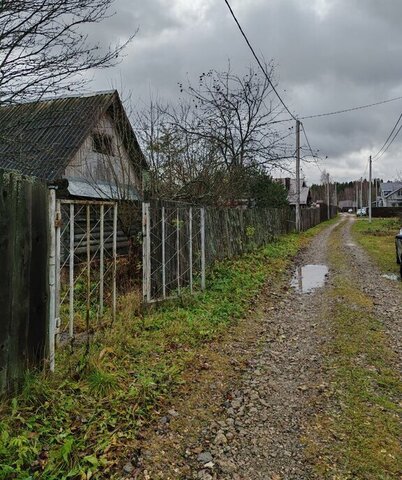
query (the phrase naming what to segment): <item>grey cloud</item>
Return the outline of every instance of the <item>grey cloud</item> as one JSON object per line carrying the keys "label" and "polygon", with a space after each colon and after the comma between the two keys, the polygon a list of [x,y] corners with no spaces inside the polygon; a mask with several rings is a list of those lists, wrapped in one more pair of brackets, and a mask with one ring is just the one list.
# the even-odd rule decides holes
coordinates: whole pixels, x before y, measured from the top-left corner
{"label": "grey cloud", "polygon": [[[302,0],[232,0],[232,5],[258,54],[277,63],[278,88],[291,109],[301,115],[330,111],[373,102],[402,94],[402,28],[402,2],[398,0],[327,0],[328,7],[325,14],[320,14],[315,7],[315,2]],[[140,27],[139,32],[120,66],[113,70],[95,73],[94,88],[109,88],[111,83],[120,84],[120,75],[124,87],[133,92],[133,98],[147,99],[150,90],[174,102],[178,95],[177,81],[185,81],[187,75],[193,79],[210,68],[225,69],[229,58],[234,69],[241,72],[252,63],[252,58],[222,0],[194,0],[192,5],[199,8],[190,9],[184,0],[116,0],[114,7],[118,14],[92,33],[104,41],[113,42]],[[326,168],[340,178],[349,179],[352,174],[364,173],[367,153],[379,149],[402,109],[402,101],[386,105],[339,116],[305,121],[311,144],[328,157]],[[385,164],[390,178],[402,169],[398,156],[402,147],[402,139],[391,148]],[[321,172],[307,164],[305,170],[312,180],[318,180]]]}

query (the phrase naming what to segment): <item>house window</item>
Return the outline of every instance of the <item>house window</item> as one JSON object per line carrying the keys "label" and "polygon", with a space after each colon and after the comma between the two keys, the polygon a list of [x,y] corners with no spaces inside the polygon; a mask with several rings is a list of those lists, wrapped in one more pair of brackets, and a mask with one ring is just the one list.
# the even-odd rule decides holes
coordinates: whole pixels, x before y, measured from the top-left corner
{"label": "house window", "polygon": [[113,136],[102,133],[94,133],[92,136],[93,151],[99,153],[112,156],[113,154],[113,148],[112,137]]}

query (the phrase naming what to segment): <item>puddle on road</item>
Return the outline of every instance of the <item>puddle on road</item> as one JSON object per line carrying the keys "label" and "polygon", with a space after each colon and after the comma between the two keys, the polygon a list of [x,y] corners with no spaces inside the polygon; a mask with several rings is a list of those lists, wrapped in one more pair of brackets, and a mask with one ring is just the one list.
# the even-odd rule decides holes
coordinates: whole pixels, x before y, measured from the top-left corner
{"label": "puddle on road", "polygon": [[352,242],[347,242],[345,245],[352,248],[357,246],[356,245],[356,244]]}
{"label": "puddle on road", "polygon": [[296,289],[299,293],[309,293],[317,288],[324,286],[328,275],[328,267],[325,265],[306,265],[297,267],[295,273],[291,282],[291,286]]}
{"label": "puddle on road", "polygon": [[393,273],[389,274],[386,274],[380,275],[384,278],[394,281],[399,281],[400,279],[400,277],[396,274],[392,274]]}

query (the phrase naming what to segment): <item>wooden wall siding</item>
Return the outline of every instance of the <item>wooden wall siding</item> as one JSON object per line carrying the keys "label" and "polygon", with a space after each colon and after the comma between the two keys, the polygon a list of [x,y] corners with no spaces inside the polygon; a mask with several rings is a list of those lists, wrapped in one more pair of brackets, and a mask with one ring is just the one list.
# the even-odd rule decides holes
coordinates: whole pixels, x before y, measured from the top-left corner
{"label": "wooden wall siding", "polygon": [[92,136],[89,135],[77,153],[66,168],[64,178],[72,178],[85,180],[93,185],[96,181],[103,181],[112,182],[117,178],[120,184],[125,185],[134,185],[141,192],[141,182],[132,165],[127,152],[121,141],[113,124],[108,116],[104,115],[95,129],[93,133],[104,133],[110,135],[112,139],[115,156],[108,156],[93,151]]}
{"label": "wooden wall siding", "polygon": [[43,361],[45,348],[48,316],[48,192],[46,186],[32,179],[15,174],[0,172],[0,341],[0,394],[14,388],[20,381],[28,365],[38,365]]}

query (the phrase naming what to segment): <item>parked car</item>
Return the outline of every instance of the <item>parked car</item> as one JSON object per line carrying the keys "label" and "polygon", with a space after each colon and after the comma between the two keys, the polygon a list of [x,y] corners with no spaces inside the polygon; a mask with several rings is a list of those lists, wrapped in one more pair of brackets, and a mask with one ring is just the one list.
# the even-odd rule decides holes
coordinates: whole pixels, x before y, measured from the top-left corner
{"label": "parked car", "polygon": [[401,280],[402,278],[402,227],[398,235],[396,235],[395,239],[396,253],[396,261],[400,266],[400,270]]}
{"label": "parked car", "polygon": [[362,208],[357,210],[356,215],[359,216],[365,216],[367,215],[367,211],[366,207],[362,207]]}

